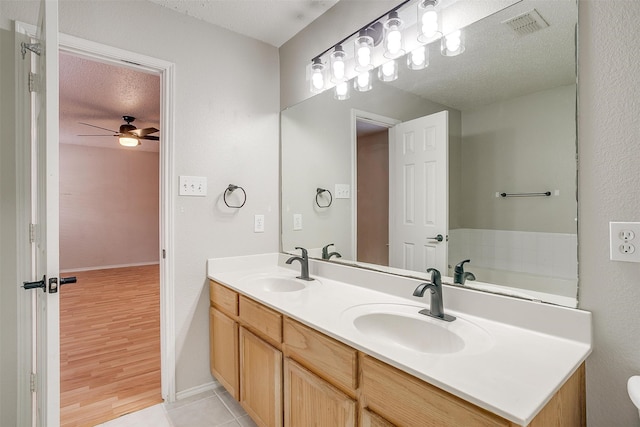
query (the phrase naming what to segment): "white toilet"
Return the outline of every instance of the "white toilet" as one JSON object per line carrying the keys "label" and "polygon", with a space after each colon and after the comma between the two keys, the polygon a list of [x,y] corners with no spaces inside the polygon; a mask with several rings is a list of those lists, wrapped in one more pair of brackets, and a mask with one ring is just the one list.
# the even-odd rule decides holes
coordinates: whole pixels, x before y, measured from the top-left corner
{"label": "white toilet", "polygon": [[638,409],[640,416],[640,376],[634,376],[629,378],[627,386],[629,395],[632,401]]}

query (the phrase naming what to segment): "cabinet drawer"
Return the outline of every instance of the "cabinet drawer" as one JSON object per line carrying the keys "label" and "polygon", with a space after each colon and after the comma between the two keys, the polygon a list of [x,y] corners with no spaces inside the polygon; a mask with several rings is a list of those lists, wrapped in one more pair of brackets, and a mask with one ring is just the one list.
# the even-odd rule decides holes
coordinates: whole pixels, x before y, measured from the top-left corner
{"label": "cabinet drawer", "polygon": [[362,357],[362,369],[361,396],[364,401],[364,406],[370,408],[398,426],[436,426],[447,427],[472,426],[477,427],[500,426],[512,426],[509,421],[463,400],[408,374],[366,355]]}
{"label": "cabinet drawer", "polygon": [[282,342],[282,316],[281,314],[254,301],[244,296],[240,296],[240,316],[242,323],[246,325],[256,332],[260,334],[265,338],[269,339],[279,347]]}
{"label": "cabinet drawer", "polygon": [[214,281],[210,280],[210,300],[212,304],[222,311],[232,316],[238,316],[238,293]]}
{"label": "cabinet drawer", "polygon": [[283,348],[286,356],[292,358],[352,396],[357,388],[357,351],[352,348],[289,318],[285,318],[284,325],[284,344]]}

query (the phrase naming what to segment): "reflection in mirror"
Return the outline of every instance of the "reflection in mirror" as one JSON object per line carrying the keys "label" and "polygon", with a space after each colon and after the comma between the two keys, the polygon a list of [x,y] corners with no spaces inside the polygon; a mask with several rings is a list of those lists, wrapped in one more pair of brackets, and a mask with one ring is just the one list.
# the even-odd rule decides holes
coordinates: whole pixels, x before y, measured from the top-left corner
{"label": "reflection in mirror", "polygon": [[[429,45],[430,63],[426,69],[417,71],[401,68],[399,80],[388,83],[375,81],[373,90],[365,93],[353,92],[348,100],[337,101],[328,90],[286,110],[281,113],[282,199],[282,251],[289,252],[298,245],[309,249],[310,256],[322,259],[322,248],[331,243],[330,252],[338,252],[342,258],[332,257],[331,262],[346,262],[373,269],[427,279],[426,269],[435,266],[446,276],[444,282],[453,283],[455,276],[465,278],[463,286],[574,307],[577,303],[576,92],[575,31],[578,5],[572,0],[524,0],[465,27],[465,53],[451,58],[439,55],[439,41]],[[521,35],[505,22],[525,13],[539,20],[541,29]],[[331,190],[333,199],[330,207],[322,208],[315,203],[318,188]],[[455,266],[468,258],[461,271],[456,275]]]}

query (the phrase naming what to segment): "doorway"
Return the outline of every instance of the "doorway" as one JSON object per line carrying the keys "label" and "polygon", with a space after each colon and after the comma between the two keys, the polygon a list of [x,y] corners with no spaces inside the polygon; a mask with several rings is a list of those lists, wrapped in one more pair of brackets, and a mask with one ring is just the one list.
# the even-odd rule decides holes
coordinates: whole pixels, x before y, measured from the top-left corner
{"label": "doorway", "polygon": [[160,141],[144,138],[139,146],[121,147],[117,134],[122,132],[123,116],[139,129],[158,129],[160,125],[160,75],[98,61],[79,55],[60,52],[60,195],[60,271],[78,277],[77,284],[66,286],[60,291],[60,409],[62,426],[94,425],[161,402],[160,287]]}
{"label": "doorway", "polygon": [[357,201],[356,239],[357,243],[357,261],[385,266],[389,266],[389,247],[388,243],[389,229],[389,135],[388,126],[362,119],[356,119],[356,129]]}

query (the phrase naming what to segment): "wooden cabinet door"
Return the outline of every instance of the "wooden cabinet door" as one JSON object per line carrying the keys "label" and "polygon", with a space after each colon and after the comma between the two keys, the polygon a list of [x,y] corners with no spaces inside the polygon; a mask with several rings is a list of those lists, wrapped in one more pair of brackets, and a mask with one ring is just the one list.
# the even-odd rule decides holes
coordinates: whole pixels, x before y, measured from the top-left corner
{"label": "wooden cabinet door", "polygon": [[241,326],[239,335],[240,339],[240,402],[246,411],[257,425],[261,427],[281,427],[283,415],[282,396],[282,353]]}
{"label": "wooden cabinet door", "polygon": [[239,365],[238,342],[238,323],[233,320],[215,308],[210,308],[210,367],[212,375],[216,378],[235,399],[239,399]]}
{"label": "wooden cabinet door", "polygon": [[313,426],[318,427],[355,427],[355,420],[356,402],[334,387],[290,359],[286,358],[284,371],[285,403],[285,427]]}

